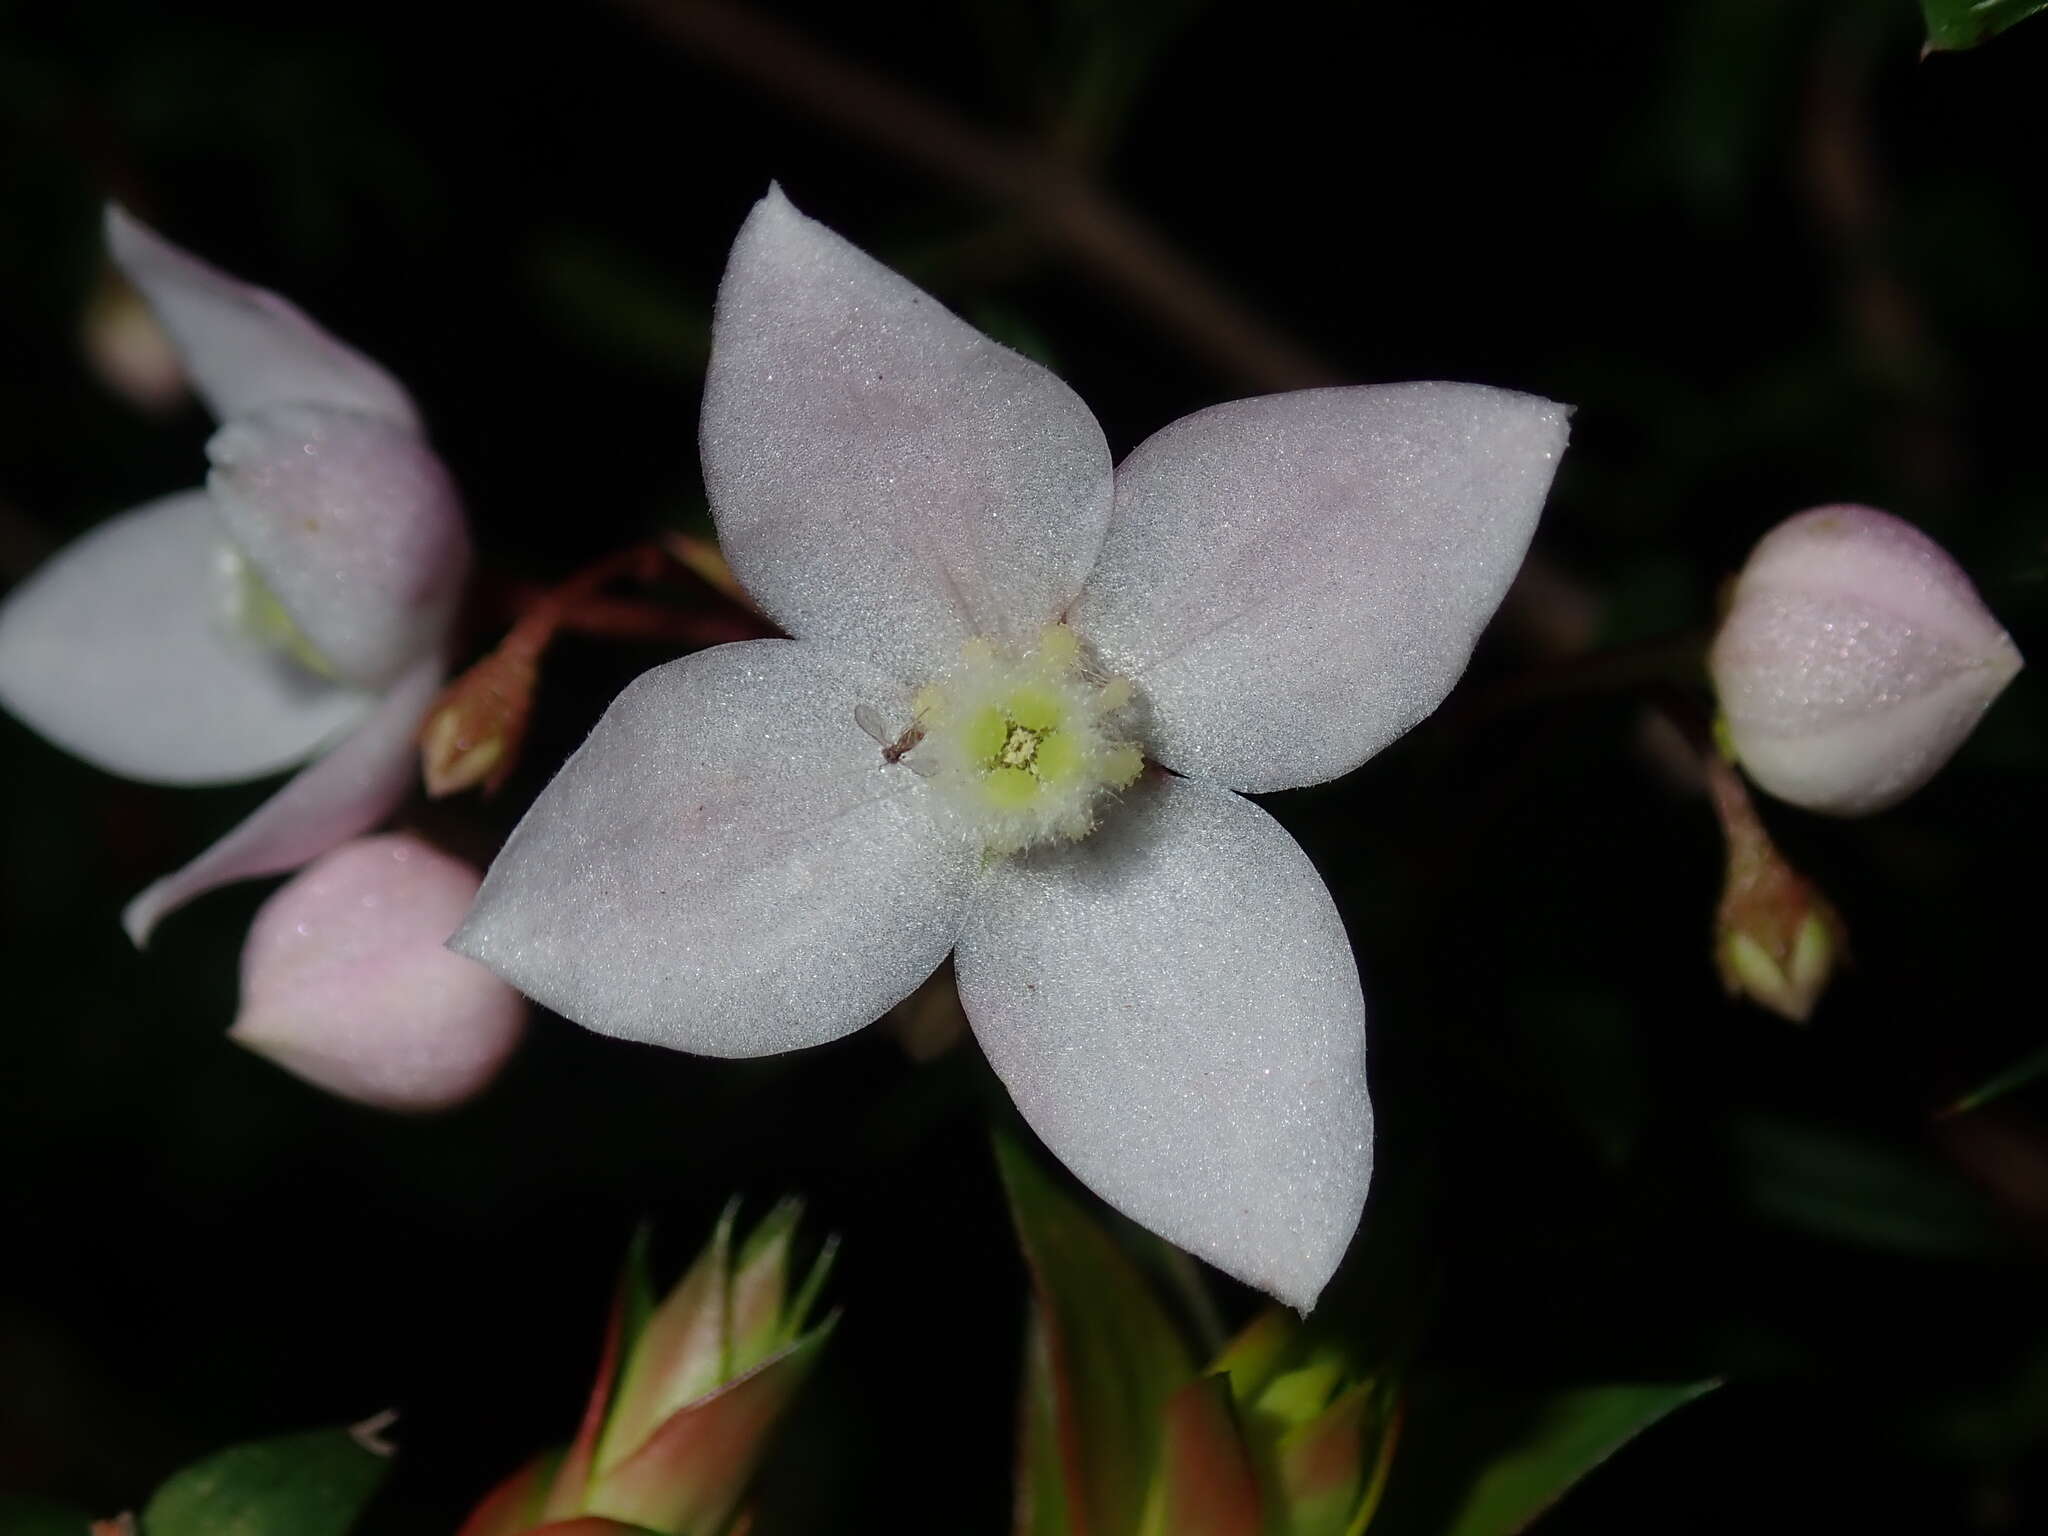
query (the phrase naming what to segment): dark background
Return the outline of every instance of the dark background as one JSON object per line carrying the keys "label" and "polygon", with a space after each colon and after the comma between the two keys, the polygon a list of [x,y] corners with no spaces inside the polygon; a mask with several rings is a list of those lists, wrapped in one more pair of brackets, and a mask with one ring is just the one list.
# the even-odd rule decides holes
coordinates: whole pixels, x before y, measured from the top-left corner
{"label": "dark background", "polygon": [[[1074,382],[1121,451],[1191,407],[1312,379],[1470,378],[1577,402],[1573,443],[1537,541],[1550,580],[1518,595],[1448,710],[1352,777],[1266,802],[1317,859],[1352,925],[1371,1012],[1381,1168],[1355,1258],[1320,1315],[1439,1374],[1509,1388],[1725,1374],[1731,1384],[1650,1434],[1559,1507],[1546,1531],[2014,1530],[2042,1520],[2048,1377],[2048,1098],[2038,1090],[1944,1121],[1939,1107],[2040,1044],[2043,696],[2024,673],[1946,774],[1899,810],[1856,824],[1767,811],[1785,847],[1846,912],[1856,960],[1805,1030],[1722,999],[1708,956],[1720,850],[1705,808],[1645,745],[1643,700],[1628,690],[1537,687],[1571,647],[1626,647],[1704,631],[1721,581],[1770,523],[1816,501],[1863,500],[1915,519],[1953,550],[2028,655],[2048,651],[2041,369],[2048,248],[2040,131],[2048,20],[1971,53],[1927,59],[1907,0],[1412,5],[895,3],[776,7],[815,49],[889,82],[835,118],[833,81],[685,5],[239,7],[80,1],[0,6],[0,582],[108,513],[199,478],[201,413],[146,419],[95,380],[78,343],[107,195],[230,270],[285,292],[408,381],[465,491],[493,583],[548,578],[702,511],[693,435],[710,297],[733,232],[766,183]],[[802,1193],[846,1245],[833,1293],[847,1316],[771,1470],[761,1531],[999,1531],[1005,1518],[1023,1282],[984,1138],[1005,1105],[971,1045],[919,1067],[880,1029],[805,1055],[733,1065],[606,1041],[549,1017],[485,1099],[444,1119],[407,1123],[329,1100],[227,1042],[239,939],[263,887],[210,896],[135,954],[115,923],[121,901],[224,829],[265,791],[156,791],[99,776],[0,718],[0,1486],[121,1509],[179,1464],[226,1441],[399,1408],[402,1457],[370,1530],[446,1532],[495,1478],[573,1425],[619,1255],[637,1218],[656,1217],[664,1264],[680,1265],[729,1194]],[[579,642],[552,660],[527,765],[497,802],[410,809],[404,819],[481,860],[623,680],[668,652]],[[1089,241],[1103,206],[1133,217],[1289,340],[1292,354],[1206,342]],[[942,117],[887,141],[903,96]]]}

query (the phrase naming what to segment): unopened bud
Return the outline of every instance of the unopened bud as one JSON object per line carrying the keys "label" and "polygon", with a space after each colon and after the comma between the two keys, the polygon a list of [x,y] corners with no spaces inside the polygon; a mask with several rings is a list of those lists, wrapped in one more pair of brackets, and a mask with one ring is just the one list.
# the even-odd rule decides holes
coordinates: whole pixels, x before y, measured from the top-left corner
{"label": "unopened bud", "polygon": [[2019,653],[1954,560],[1932,540],[1902,520],[1865,506],[1818,507],[1789,518],[1760,541],[1737,580],[1731,606],[1711,649],[1710,666],[1730,746],[1750,777],[1770,794],[1804,808],[1843,815],[1860,815],[1892,805],[1926,782],[1954,752],[2022,664]]}
{"label": "unopened bud", "polygon": [[737,1508],[766,1445],[831,1332],[837,1315],[810,1322],[835,1250],[829,1241],[805,1272],[791,1262],[801,1204],[786,1200],[774,1208],[741,1244],[734,1245],[734,1211],[729,1206],[709,1246],[664,1300],[649,1309],[644,1246],[636,1244],[614,1310],[597,1379],[576,1440],[564,1453],[535,1460],[494,1491],[471,1516],[459,1536],[593,1536],[612,1530],[653,1532],[665,1536],[739,1536],[749,1517]]}
{"label": "unopened bud", "polygon": [[479,1092],[502,1066],[517,1042],[526,1009],[525,1000],[480,965],[443,947],[475,898],[481,878],[473,868],[408,835],[387,835],[348,842],[320,858],[274,894],[258,912],[242,951],[242,1002],[230,1038],[330,1093],[382,1108],[422,1112],[452,1107]]}
{"label": "unopened bud", "polygon": [[187,399],[189,389],[182,363],[167,333],[135,287],[116,270],[109,266],[88,302],[82,322],[82,344],[88,363],[106,385],[138,409],[155,415],[167,412]]}
{"label": "unopened bud", "polygon": [[1244,1432],[1269,1480],[1268,1502],[1283,1516],[1279,1528],[1290,1531],[1347,1532],[1365,1529],[1384,1491],[1401,1422],[1401,1392],[1390,1375],[1359,1371],[1344,1349],[1329,1340],[1316,1341],[1297,1315],[1276,1307],[1261,1315],[1228,1345],[1211,1369],[1227,1375]]}
{"label": "unopened bud", "polygon": [[419,730],[422,776],[429,796],[440,798],[480,785],[490,794],[500,788],[515,768],[529,718],[537,676],[534,649],[517,630],[498,649],[485,656],[442,691]]}
{"label": "unopened bud", "polygon": [[1846,930],[1837,912],[1819,890],[1787,862],[1765,831],[1738,776],[1726,762],[1716,759],[1708,764],[1710,789],[1728,846],[1726,881],[1716,917],[1714,953],[1722,979],[1730,995],[1744,997],[1796,1023],[1807,1021],[1845,948]]}

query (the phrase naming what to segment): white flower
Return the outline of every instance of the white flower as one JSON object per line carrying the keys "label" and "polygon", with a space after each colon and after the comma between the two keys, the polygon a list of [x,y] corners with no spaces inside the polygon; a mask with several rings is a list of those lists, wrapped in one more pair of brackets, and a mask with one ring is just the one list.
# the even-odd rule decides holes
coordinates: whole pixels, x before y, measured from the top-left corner
{"label": "white flower", "polygon": [[1361,989],[1340,916],[1307,857],[1267,814],[1235,792],[1311,784],[1346,772],[1428,714],[1451,686],[1520,561],[1565,439],[1565,409],[1527,396],[1453,383],[1311,391],[1222,405],[1167,427],[1114,469],[1097,421],[1059,379],[975,331],[771,191],[740,232],[719,297],[701,435],[705,474],[725,549],[746,588],[795,638],[721,646],[652,671],[627,689],[511,836],[455,944],[545,1004],[599,1031],[716,1056],[752,1056],[831,1041],[879,1017],[954,952],[963,1003],[982,1047],[1036,1132],[1100,1195],[1161,1235],[1306,1310],[1343,1254],[1361,1211],[1372,1159]]}
{"label": "white flower", "polygon": [[2022,667],[2020,654],[1954,560],[1934,541],[1898,517],[1860,505],[1815,507],[1784,520],[1758,543],[1737,580],[1732,603],[1708,658],[1730,742],[1745,771],[1768,793],[1804,808],[1841,815],[1862,815],[1894,805],[1932,777],[1968,736],[1983,713]]}
{"label": "white flower", "polygon": [[212,468],[204,488],[171,495],[113,519],[61,551],[0,605],[0,703],[57,745],[112,773],[156,783],[194,785],[250,780],[314,759],[276,795],[193,862],[142,892],[123,915],[138,945],[163,915],[212,887],[293,868],[381,821],[411,784],[414,730],[434,695],[470,552],[457,495],[404,390],[377,365],[336,341],[281,297],[239,282],[167,243],[116,208],[108,210],[107,235],[114,258],[151,304],[221,428],[206,445]]}

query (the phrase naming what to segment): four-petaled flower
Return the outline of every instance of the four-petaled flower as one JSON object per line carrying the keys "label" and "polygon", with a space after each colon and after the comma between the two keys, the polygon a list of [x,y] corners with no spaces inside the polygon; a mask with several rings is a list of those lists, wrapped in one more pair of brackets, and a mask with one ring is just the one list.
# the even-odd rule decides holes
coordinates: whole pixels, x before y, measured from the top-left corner
{"label": "four-petaled flower", "polygon": [[277,794],[193,862],[149,887],[129,905],[123,920],[138,945],[165,913],[222,884],[295,868],[379,822],[408,790],[414,767],[413,733],[435,694],[470,552],[457,495],[404,390],[377,365],[335,340],[282,297],[241,283],[169,244],[118,209],[108,210],[107,235],[114,258],[157,312],[201,397],[222,425],[206,446],[212,468],[204,488],[171,495],[113,519],[66,548],[0,605],[0,703],[56,744],[108,771],[149,782],[191,785],[247,781],[314,759]]}
{"label": "four-petaled flower", "polygon": [[1239,794],[1316,783],[1347,772],[1430,713],[1452,685],[1520,562],[1565,440],[1565,408],[1523,394],[1449,383],[1315,390],[1224,404],[1168,426],[1115,467],[1093,414],[1051,373],[979,333],[771,191],[742,228],[720,291],[701,433],[705,478],[725,549],[750,594],[795,638],[722,645],[649,672],[624,692],[514,832],[453,944],[546,1004],[595,1030],[716,1056],[751,1056],[831,1041],[874,1020],[954,953],[964,1009],[987,1056],[1036,1132],[1099,1194],[1151,1229],[1304,1310],[1313,1304],[1356,1228],[1372,1163],[1361,985],[1339,914],[1308,858],[1270,816]]}

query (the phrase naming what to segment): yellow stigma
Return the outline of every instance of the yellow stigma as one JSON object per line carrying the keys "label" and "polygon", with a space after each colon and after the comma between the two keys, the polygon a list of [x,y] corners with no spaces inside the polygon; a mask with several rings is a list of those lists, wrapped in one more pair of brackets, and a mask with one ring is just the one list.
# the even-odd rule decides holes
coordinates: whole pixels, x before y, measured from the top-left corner
{"label": "yellow stigma", "polygon": [[1144,760],[1122,717],[1135,698],[1130,682],[1093,671],[1076,634],[1055,623],[1023,654],[1005,654],[981,637],[965,643],[958,666],[917,692],[914,707],[922,736],[906,760],[930,781],[941,808],[993,854],[1008,854],[1048,841],[1079,838],[1093,830],[1101,803],[1137,779]]}

